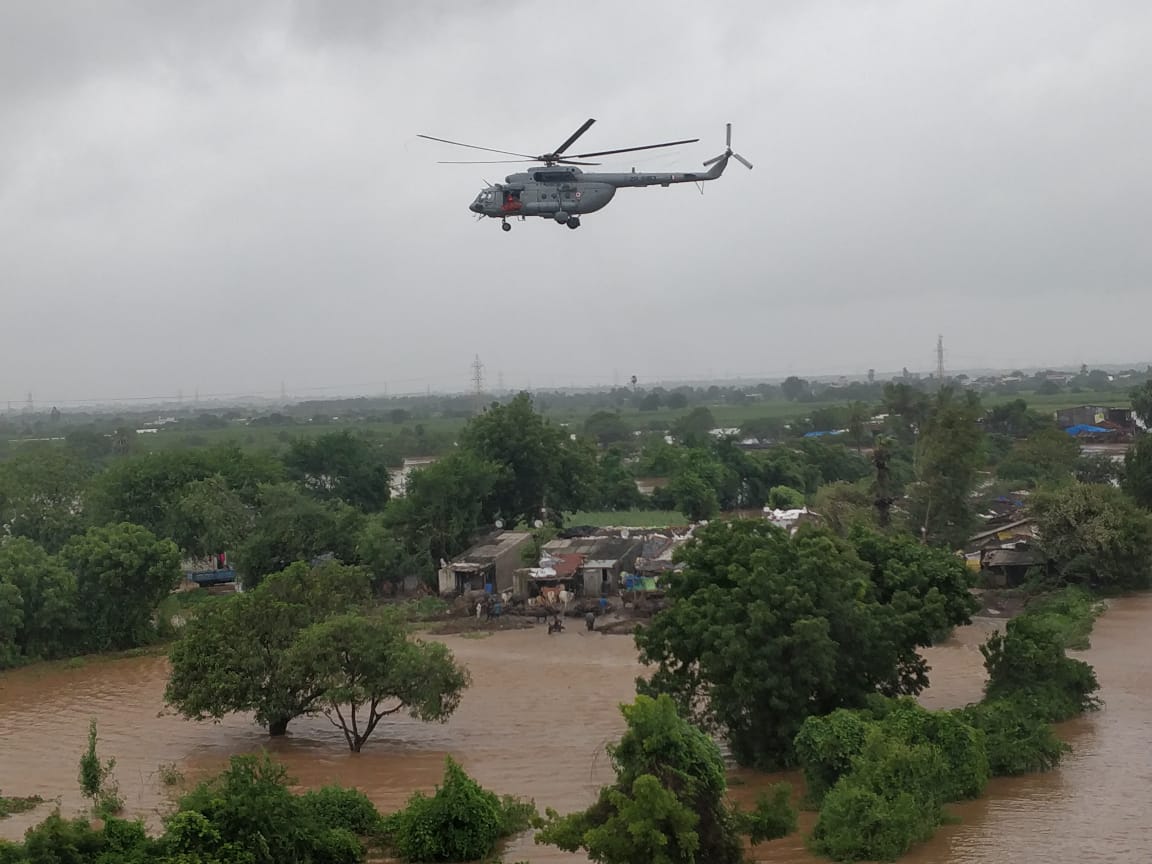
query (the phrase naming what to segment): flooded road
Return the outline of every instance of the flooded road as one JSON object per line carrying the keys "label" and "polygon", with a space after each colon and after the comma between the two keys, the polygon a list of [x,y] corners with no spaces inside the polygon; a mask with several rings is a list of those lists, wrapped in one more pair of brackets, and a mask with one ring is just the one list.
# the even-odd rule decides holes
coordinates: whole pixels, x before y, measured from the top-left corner
{"label": "flooded road", "polygon": [[[36,667],[0,675],[0,783],[6,794],[57,797],[66,816],[84,808],[76,780],[90,716],[99,724],[101,757],[117,759],[115,772],[129,812],[156,824],[172,793],[162,780],[160,766],[173,763],[190,781],[218,770],[231,755],[267,747],[304,787],[335,783],[361,788],[385,811],[401,807],[413,789],[431,790],[442,775],[444,755],[451,753],[480,783],[498,793],[524,796],[564,812],[586,806],[612,775],[603,747],[623,730],[618,703],[631,700],[639,668],[631,638],[570,631],[550,638],[539,628],[478,638],[444,637],[475,681],[449,724],[427,725],[401,717],[382,725],[361,754],[349,754],[339,733],[323,717],[294,720],[287,737],[274,742],[242,716],[217,724],[188,722],[166,712],[162,698],[168,667],[162,656]],[[1152,763],[1147,751],[1152,732],[1152,676],[1147,673],[1152,646],[1152,596],[1120,600],[1098,621],[1086,659],[1096,667],[1106,705],[1103,712],[1065,724],[1060,733],[1076,748],[1057,772],[993,782],[985,799],[953,808],[962,821],[945,827],[904,860],[921,864],[1051,864],[1055,862],[1129,862],[1142,859],[1152,844]],[[997,623],[982,620],[928,652],[934,686],[922,699],[930,708],[953,707],[979,698],[984,676],[978,646]],[[812,862],[799,835],[755,848],[753,859],[777,862]],[[505,861],[568,862],[583,860],[522,838],[508,848]],[[732,794],[749,802],[764,785],[782,778],[738,771]],[[48,807],[0,821],[0,836],[16,839],[49,811]]]}

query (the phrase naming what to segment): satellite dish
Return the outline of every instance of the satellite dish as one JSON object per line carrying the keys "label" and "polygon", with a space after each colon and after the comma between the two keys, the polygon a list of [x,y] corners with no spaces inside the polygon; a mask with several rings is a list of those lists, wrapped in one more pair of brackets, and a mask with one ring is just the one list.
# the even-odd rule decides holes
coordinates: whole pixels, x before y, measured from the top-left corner
{"label": "satellite dish", "polygon": [[621,535],[620,535],[622,539],[627,539],[631,536],[629,531],[626,527],[625,529],[621,530]]}
{"label": "satellite dish", "polygon": [[542,528],[544,523],[540,520],[538,519],[534,521],[534,527],[538,529]]}
{"label": "satellite dish", "polygon": [[504,522],[502,519],[498,519],[495,523],[495,527],[498,529],[503,529],[504,527]]}

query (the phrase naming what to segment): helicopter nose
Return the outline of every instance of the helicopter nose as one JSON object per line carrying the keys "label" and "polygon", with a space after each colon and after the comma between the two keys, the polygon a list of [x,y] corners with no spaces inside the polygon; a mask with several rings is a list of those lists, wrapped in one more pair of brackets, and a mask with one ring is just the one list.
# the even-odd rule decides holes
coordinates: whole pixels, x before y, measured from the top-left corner
{"label": "helicopter nose", "polygon": [[470,211],[477,213],[481,212],[481,204],[477,201],[473,201],[469,206]]}

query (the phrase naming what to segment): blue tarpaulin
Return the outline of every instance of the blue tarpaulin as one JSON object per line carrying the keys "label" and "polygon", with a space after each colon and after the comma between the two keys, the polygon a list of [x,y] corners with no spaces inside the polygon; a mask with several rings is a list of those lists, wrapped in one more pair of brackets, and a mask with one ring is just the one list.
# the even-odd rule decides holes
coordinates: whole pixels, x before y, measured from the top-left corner
{"label": "blue tarpaulin", "polygon": [[844,430],[823,430],[821,431],[812,431],[804,434],[803,438],[813,438],[827,436],[831,436],[843,434]]}
{"label": "blue tarpaulin", "polygon": [[1109,431],[1105,428],[1086,424],[1079,424],[1065,429],[1066,433],[1074,436],[1084,434],[1105,433]]}

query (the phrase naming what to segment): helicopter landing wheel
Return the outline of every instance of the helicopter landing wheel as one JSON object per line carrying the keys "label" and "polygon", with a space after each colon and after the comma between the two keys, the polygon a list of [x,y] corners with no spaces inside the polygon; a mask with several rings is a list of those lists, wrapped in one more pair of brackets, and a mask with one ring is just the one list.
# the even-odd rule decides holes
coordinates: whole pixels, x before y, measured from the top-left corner
{"label": "helicopter landing wheel", "polygon": [[506,232],[511,230],[512,228],[511,224],[506,221],[503,221],[501,226],[502,230]]}
{"label": "helicopter landing wheel", "polygon": [[579,218],[575,217],[571,217],[567,222],[567,226],[571,229],[575,229],[580,227],[580,222]]}

